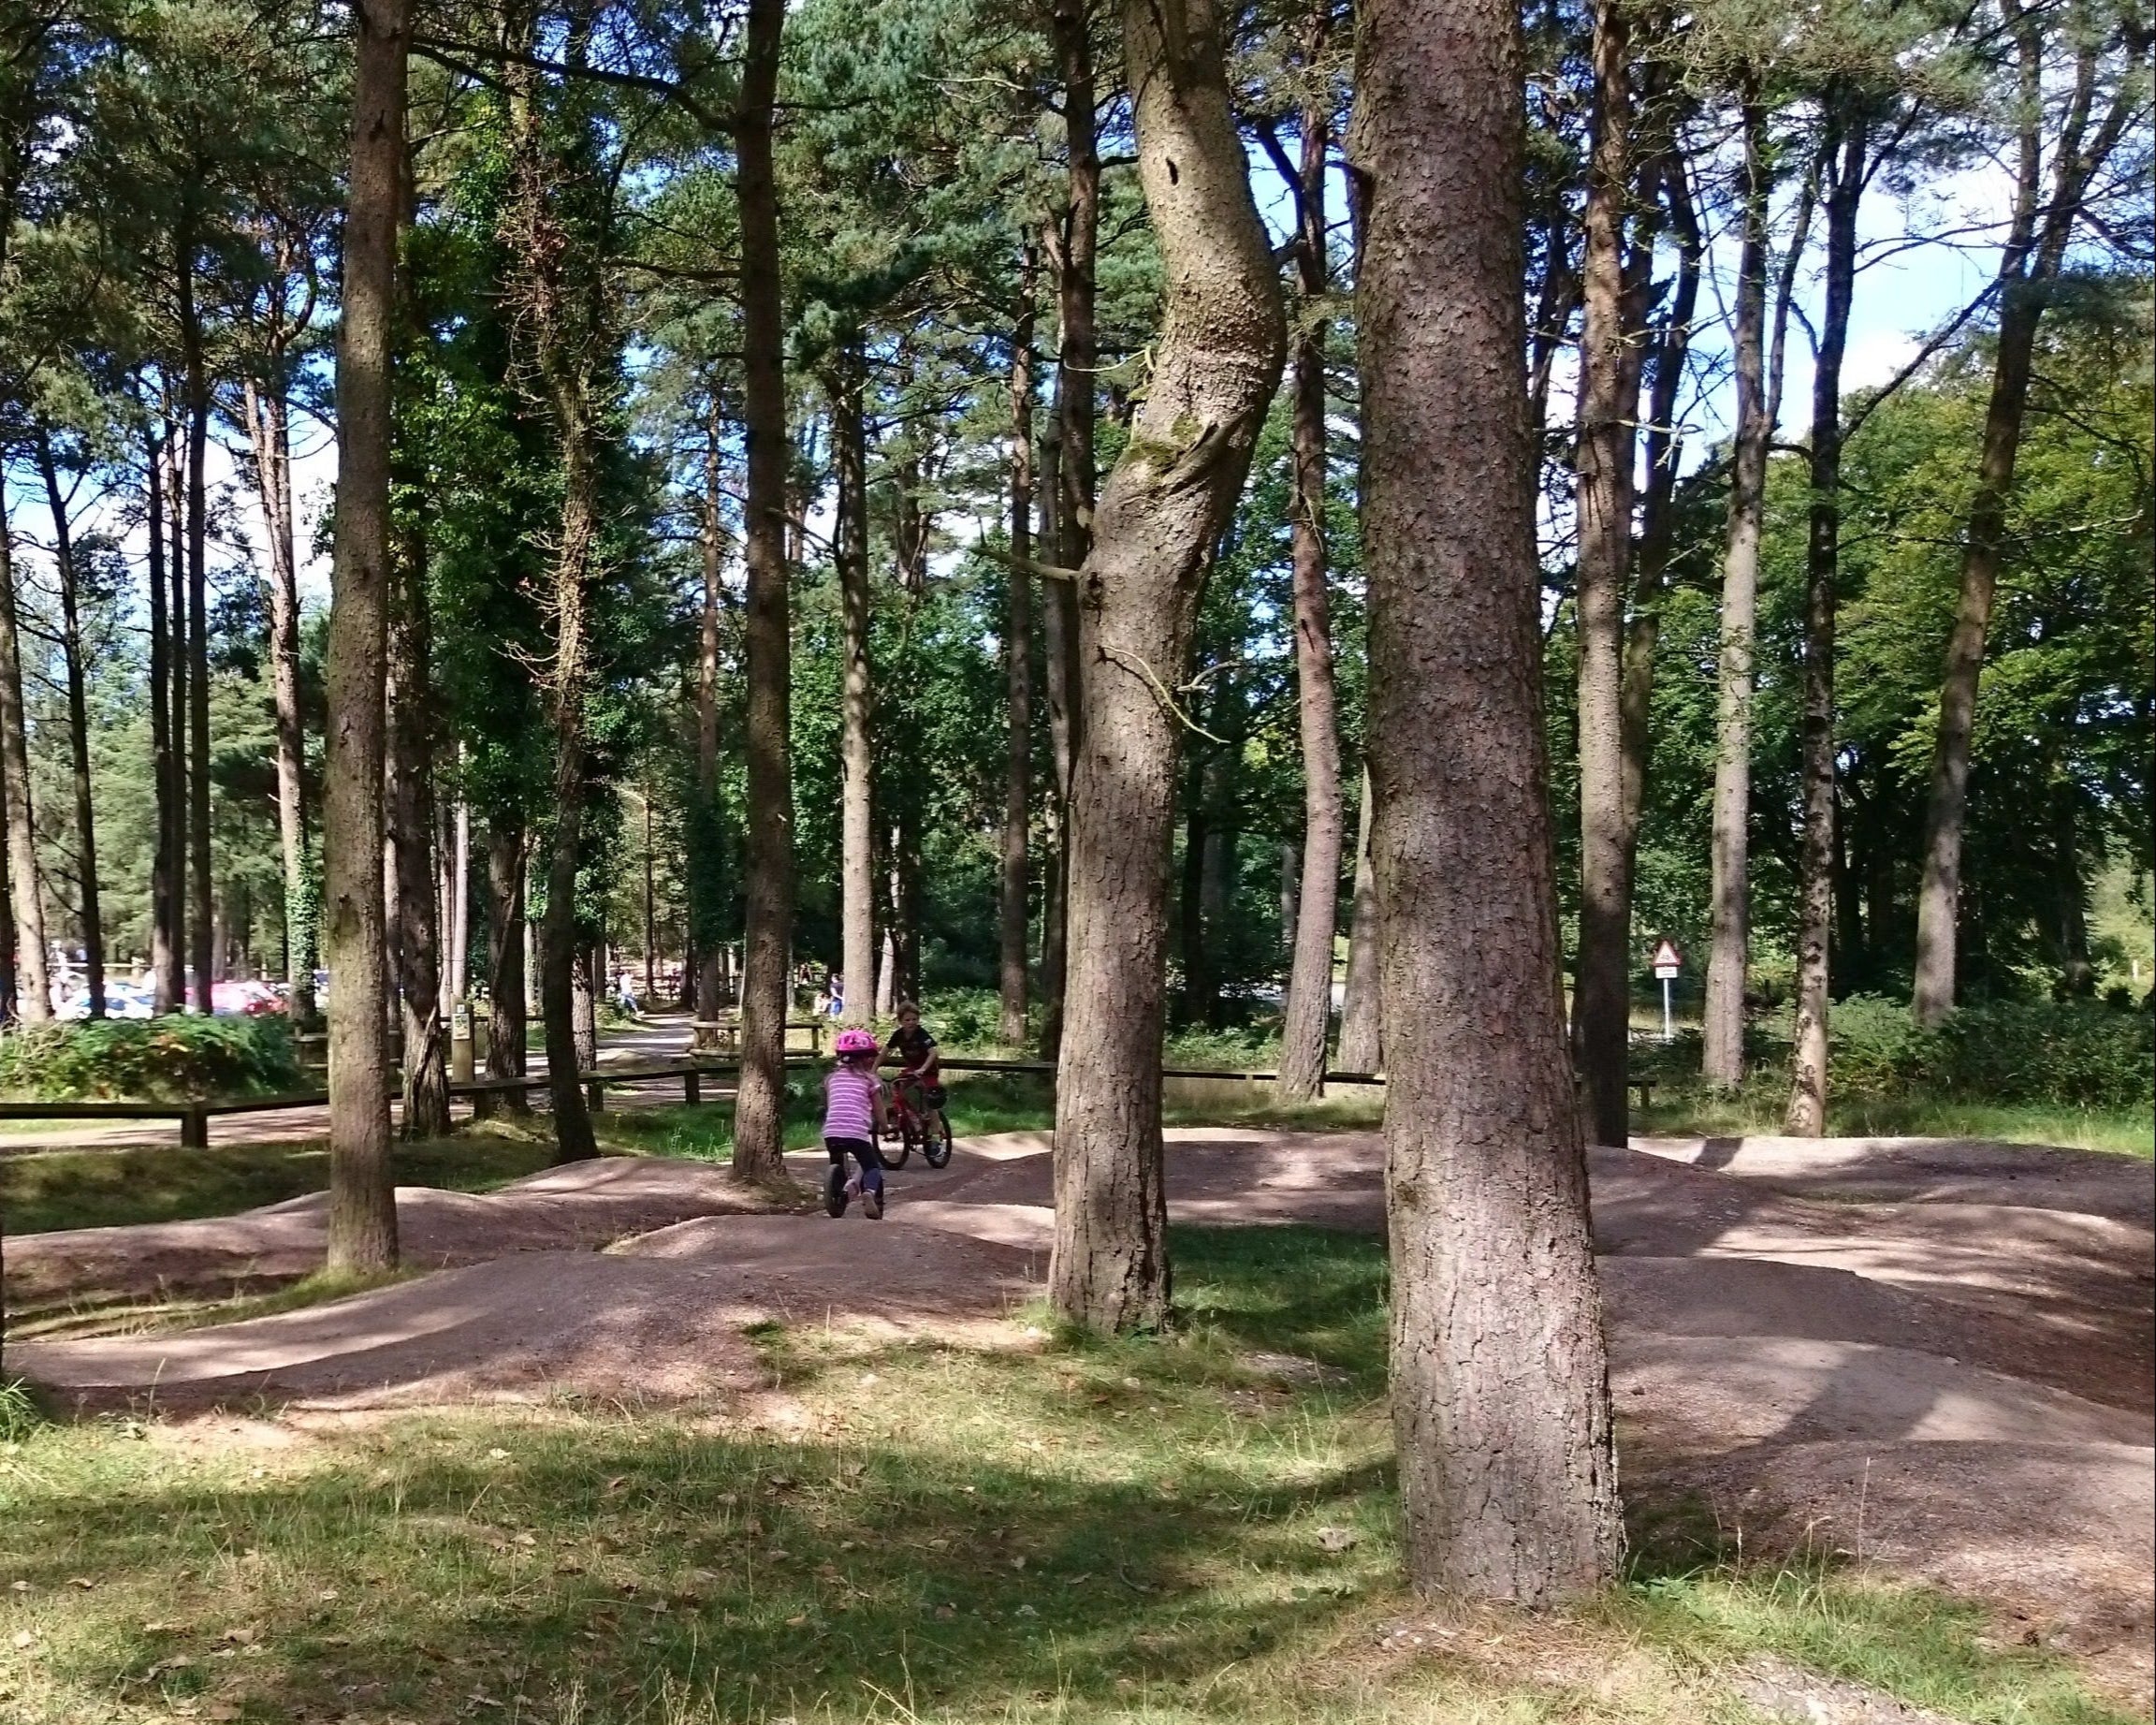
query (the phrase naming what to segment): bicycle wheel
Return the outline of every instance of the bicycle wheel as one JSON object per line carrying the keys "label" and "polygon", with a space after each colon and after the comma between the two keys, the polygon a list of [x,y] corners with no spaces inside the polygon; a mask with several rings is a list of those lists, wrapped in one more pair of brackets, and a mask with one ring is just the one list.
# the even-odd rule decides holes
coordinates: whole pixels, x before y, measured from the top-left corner
{"label": "bicycle wheel", "polygon": [[910,1123],[901,1119],[895,1150],[890,1148],[891,1139],[879,1139],[879,1147],[886,1169],[899,1169],[905,1166],[914,1147]]}
{"label": "bicycle wheel", "polygon": [[827,1213],[834,1218],[843,1217],[849,1203],[847,1170],[842,1164],[833,1163],[827,1171],[824,1186],[824,1195]]}
{"label": "bicycle wheel", "polygon": [[940,1170],[947,1165],[953,1153],[953,1137],[947,1118],[940,1109],[924,1123],[924,1157],[930,1167]]}

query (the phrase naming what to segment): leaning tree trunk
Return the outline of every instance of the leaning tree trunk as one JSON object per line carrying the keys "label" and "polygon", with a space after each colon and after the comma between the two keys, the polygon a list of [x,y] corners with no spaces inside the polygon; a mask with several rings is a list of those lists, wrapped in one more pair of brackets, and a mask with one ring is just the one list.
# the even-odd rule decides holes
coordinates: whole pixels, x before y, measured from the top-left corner
{"label": "leaning tree trunk", "polygon": [[441,924],[436,875],[436,816],[433,780],[433,721],[425,587],[425,536],[414,530],[406,534],[393,580],[388,650],[387,709],[389,779],[387,818],[397,881],[397,901],[391,950],[401,1010],[402,1135],[411,1140],[446,1135],[450,1123],[446,1064],[446,1031],[441,1009]]}
{"label": "leaning tree trunk", "polygon": [[831,397],[833,454],[838,488],[835,549],[842,613],[841,857],[841,970],[844,980],[843,1023],[856,1028],[870,1023],[873,1003],[867,981],[874,963],[875,851],[873,811],[873,682],[869,656],[870,600],[864,351],[855,337],[837,355]]}
{"label": "leaning tree trunk", "polygon": [[296,1019],[311,1019],[314,1012],[311,929],[304,916],[307,900],[304,791],[304,735],[299,693],[299,617],[290,472],[289,415],[280,358],[270,388],[246,382],[244,403],[260,490],[270,556],[270,649],[276,728],[279,830],[283,856],[288,943],[287,976]]}
{"label": "leaning tree trunk", "polygon": [[1379,1021],[1380,980],[1377,886],[1371,849],[1374,800],[1366,769],[1362,779],[1359,814],[1349,947],[1336,1064],[1340,1071],[1369,1074],[1382,1070],[1383,1058]]}
{"label": "leaning tree trunk", "polygon": [[1006,679],[1006,765],[999,902],[999,1042],[1010,1048],[1023,1045],[1027,1026],[1028,849],[1031,782],[1031,526],[1033,504],[1034,293],[1037,265],[1035,250],[1029,242],[1024,250],[1020,274],[1020,301],[1012,334],[1010,523],[1012,557],[1002,632]]}
{"label": "leaning tree trunk", "polygon": [[1859,205],[1866,174],[1866,128],[1861,121],[1833,122],[1822,158],[1828,171],[1826,293],[1814,371],[1803,661],[1802,791],[1796,1036],[1786,1128],[1793,1135],[1816,1136],[1824,1133],[1828,1094],[1831,938],[1835,911],[1835,723],[1834,662],[1836,644],[1841,454],[1841,376],[1853,297]]}
{"label": "leaning tree trunk", "polygon": [[1712,801],[1711,938],[1704,1012],[1703,1075],[1712,1086],[1731,1090],[1742,1083],[1745,986],[1749,945],[1748,835],[1755,630],[1767,455],[1772,429],[1768,417],[1764,351],[1770,174],[1766,159],[1768,110],[1756,95],[1748,93],[1743,103],[1745,148],[1741,206],[1742,235],[1733,331],[1736,421],[1725,549],[1719,649],[1716,763]]}
{"label": "leaning tree trunk", "polygon": [[[487,1071],[488,1078],[521,1078],[527,1074],[527,1034],[525,954],[526,887],[526,834],[520,817],[498,814],[489,821],[488,842],[489,1017]],[[528,1098],[522,1090],[508,1090],[484,1112],[493,1113],[496,1106],[519,1115],[528,1111]]]}
{"label": "leaning tree trunk", "polygon": [[748,798],[745,952],[741,993],[741,1063],[732,1168],[738,1177],[783,1183],[784,1056],[794,892],[794,831],[789,738],[790,672],[789,595],[784,537],[787,444],[779,215],[771,139],[785,0],[750,0],[736,132],[744,360],[746,594],[744,641],[748,691],[744,745]]}
{"label": "leaning tree trunk", "polygon": [[1522,80],[1516,8],[1506,0],[1370,0],[1361,14],[1353,158],[1368,199],[1358,302],[1364,415],[1371,653],[1371,750],[1390,1089],[1385,1130],[1393,1291],[1391,1376],[1408,1573],[1419,1589],[1534,1602],[1590,1590],[1611,1579],[1621,1545],[1606,1360],[1563,1005],[1541,694],[1532,451],[1522,359]]}
{"label": "leaning tree trunk", "polygon": [[[1298,324],[1293,350],[1292,435],[1294,487],[1291,563],[1300,734],[1304,776],[1304,829],[1278,1076],[1281,1094],[1289,1101],[1310,1100],[1320,1092],[1326,1063],[1343,819],[1337,710],[1324,532],[1327,488],[1325,323],[1307,314],[1329,286],[1324,189],[1332,125],[1325,109],[1312,104],[1304,110],[1299,200],[1300,283],[1306,313]],[[1313,68],[1324,51],[1330,0],[1315,10],[1305,59]]]}
{"label": "leaning tree trunk", "polygon": [[66,496],[61,489],[48,429],[40,425],[36,434],[37,459],[52,520],[62,628],[61,643],[66,684],[71,770],[78,847],[77,871],[89,1017],[106,1017],[106,964],[99,895],[94,797],[89,742],[85,669],[80,621],[80,577]]}
{"label": "leaning tree trunk", "polygon": [[331,1180],[328,1259],[331,1270],[375,1271],[395,1266],[398,1229],[389,1164],[382,878],[385,683],[390,548],[389,477],[396,257],[405,150],[405,80],[410,28],[409,0],[359,0],[354,8],[357,42],[337,382],[339,471],[327,674],[328,713],[323,814],[327,958],[333,979],[328,1014]]}
{"label": "leaning tree trunk", "polygon": [[17,975],[17,1013],[23,1023],[41,1024],[52,1016],[43,912],[35,841],[13,569],[4,496],[0,496],[0,778],[3,782]]}
{"label": "leaning tree trunk", "polygon": [[1147,393],[1102,499],[1080,581],[1078,748],[1071,798],[1068,980],[1056,1125],[1056,1231],[1049,1295],[1060,1319],[1087,1330],[1122,1331],[1160,1323],[1170,1304],[1159,1109],[1167,897],[1179,722],[1172,688],[1187,659],[1198,598],[1214,547],[1238,500],[1259,429],[1280,376],[1285,333],[1279,289],[1229,98],[1216,0],[1125,0],[1123,22],[1140,174],[1167,278],[1165,313]]}
{"label": "leaning tree trunk", "polygon": [[1593,29],[1594,99],[1582,271],[1582,326],[1576,453],[1578,699],[1581,844],[1579,937],[1572,1009],[1572,1043],[1592,1136],[1600,1143],[1623,1146],[1628,1139],[1627,1092],[1631,957],[1631,879],[1623,828],[1622,686],[1626,579],[1631,553],[1637,404],[1640,359],[1631,323],[1625,268],[1625,204],[1630,194],[1631,65],[1627,0],[1595,0]]}

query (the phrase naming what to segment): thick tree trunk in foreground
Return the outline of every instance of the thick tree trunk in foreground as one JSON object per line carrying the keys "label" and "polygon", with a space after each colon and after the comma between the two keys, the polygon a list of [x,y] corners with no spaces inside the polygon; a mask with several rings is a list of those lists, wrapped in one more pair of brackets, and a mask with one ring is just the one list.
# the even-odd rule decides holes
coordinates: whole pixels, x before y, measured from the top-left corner
{"label": "thick tree trunk in foreground", "polygon": [[[525,957],[526,880],[525,831],[521,821],[513,815],[497,817],[490,822],[488,835],[489,1033],[486,1071],[490,1078],[522,1077],[527,1074],[527,1033]],[[503,1109],[517,1115],[529,1111],[524,1091],[505,1092],[482,1112]]]}
{"label": "thick tree trunk in foreground", "polygon": [[80,621],[80,579],[66,494],[62,490],[48,430],[40,424],[36,435],[37,459],[52,521],[62,629],[62,646],[69,719],[70,759],[78,852],[78,883],[89,1017],[100,1019],[106,1016],[105,953],[99,897],[93,786],[89,745],[85,672]]}
{"label": "thick tree trunk in foreground", "polygon": [[1031,779],[1031,575],[1027,566],[1032,555],[1034,353],[1036,254],[1028,243],[1021,266],[1019,307],[1012,336],[1010,523],[1012,559],[1002,631],[1007,694],[1006,764],[999,907],[999,1042],[1007,1047],[1022,1045],[1027,1029],[1028,861]]}
{"label": "thick tree trunk in foreground", "polygon": [[1535,1602],[1591,1590],[1612,1578],[1621,1542],[1604,1342],[1563,1007],[1538,658],[1537,583],[1521,292],[1522,75],[1516,8],[1499,0],[1371,0],[1361,14],[1353,158],[1368,201],[1358,309],[1364,401],[1376,863],[1383,929],[1389,1215],[1393,1272],[1392,1389],[1409,1577],[1420,1589]]}
{"label": "thick tree trunk in foreground", "polygon": [[851,1027],[869,1024],[873,1002],[867,983],[875,960],[875,856],[873,806],[873,691],[869,650],[870,610],[867,438],[864,406],[866,361],[857,341],[838,355],[831,392],[833,457],[837,479],[835,549],[842,615],[841,855],[841,971],[845,983],[843,1022]]}
{"label": "thick tree trunk in foreground", "polygon": [[[1343,819],[1336,697],[1324,533],[1327,471],[1325,323],[1305,317],[1298,323],[1293,350],[1292,435],[1294,487],[1291,563],[1300,733],[1304,772],[1304,826],[1278,1075],[1280,1093],[1289,1101],[1310,1100],[1319,1093],[1326,1064]],[[1299,198],[1300,285],[1306,308],[1323,295],[1329,285],[1324,191],[1331,131],[1329,115],[1314,106],[1304,112]],[[1315,13],[1305,59],[1315,66],[1324,49],[1329,3]]]}
{"label": "thick tree trunk in foreground", "polygon": [[790,675],[789,595],[784,537],[787,439],[779,219],[771,136],[785,0],[750,0],[736,135],[744,345],[744,432],[747,450],[745,651],[748,689],[745,746],[748,808],[745,950],[741,995],[741,1064],[733,1163],[736,1175],[763,1181],[787,1181],[783,1160],[784,1047],[794,897],[794,833],[789,733]]}
{"label": "thick tree trunk in foreground", "polygon": [[1768,109],[1754,95],[1744,100],[1745,164],[1741,192],[1741,242],[1733,330],[1736,422],[1725,550],[1719,646],[1716,766],[1712,798],[1711,939],[1704,1012],[1703,1075],[1712,1086],[1734,1090],[1743,1078],[1744,996],[1749,946],[1748,832],[1755,632],[1766,466],[1772,428],[1768,417],[1764,355],[1770,170],[1766,161]]}
{"label": "thick tree trunk in foreground", "polygon": [[339,471],[327,680],[328,712],[324,811],[326,958],[332,976],[328,1016],[330,1191],[328,1264],[332,1270],[379,1271],[397,1262],[397,1224],[389,1165],[382,876],[385,692],[390,547],[389,475],[397,233],[404,163],[405,80],[410,24],[408,0],[360,0],[354,9],[357,41],[338,373]]}
{"label": "thick tree trunk in foreground", "polygon": [[174,898],[171,799],[172,755],[169,700],[170,673],[167,600],[165,441],[153,432],[146,441],[147,503],[145,526],[149,542],[149,670],[155,836],[153,848],[149,961],[154,1015],[164,1016],[181,1004],[173,982],[177,908]]}
{"label": "thick tree trunk in foreground", "polygon": [[299,923],[307,899],[303,770],[304,737],[299,700],[299,618],[290,471],[289,415],[280,370],[272,387],[264,389],[250,379],[245,386],[244,405],[258,479],[269,548],[270,617],[270,648],[276,727],[279,828],[284,867],[288,949],[287,976],[296,1018],[313,1017],[312,942]]}
{"label": "thick tree trunk in foreground", "polygon": [[1590,1131],[1597,1143],[1626,1144],[1632,886],[1624,836],[1622,690],[1625,595],[1632,544],[1636,417],[1640,359],[1630,325],[1625,263],[1625,204],[1630,195],[1631,62],[1626,0],[1595,0],[1593,29],[1594,108],[1582,273],[1583,316],[1576,453],[1578,539],[1577,571],[1578,706],[1581,895],[1570,1032]]}
{"label": "thick tree trunk in foreground", "polygon": [[1258,430],[1280,376],[1285,333],[1277,278],[1248,185],[1246,157],[1230,106],[1215,0],[1127,0],[1122,16],[1141,178],[1167,277],[1165,314],[1147,393],[1102,500],[1081,578],[1078,740],[1071,806],[1068,980],[1056,1125],[1056,1231],[1049,1294],[1058,1317],[1084,1329],[1119,1331],[1158,1324],[1170,1304],[1159,1118],[1167,898],[1178,734],[1167,690],[1187,659],[1198,597],[1217,537],[1238,500]]}
{"label": "thick tree trunk in foreground", "polygon": [[1375,870],[1371,850],[1374,803],[1367,769],[1362,778],[1359,813],[1350,936],[1336,1065],[1342,1072],[1373,1073],[1382,1070],[1383,1058],[1379,1014],[1381,982],[1378,942],[1380,938]]}
{"label": "thick tree trunk in foreground", "polygon": [[396,911],[390,947],[401,1010],[401,1133],[407,1139],[439,1138],[449,1131],[445,1028],[441,1012],[441,932],[436,875],[433,734],[423,534],[407,533],[393,583],[387,672],[388,799],[386,816],[397,882]]}
{"label": "thick tree trunk in foreground", "polygon": [[697,694],[697,800],[690,835],[691,934],[699,967],[693,986],[695,1016],[715,1021],[725,1001],[725,914],[721,899],[724,876],[720,774],[720,693],[723,544],[719,401],[715,390],[707,422],[700,548],[703,581]]}
{"label": "thick tree trunk in foreground", "polygon": [[1841,376],[1853,297],[1859,205],[1866,173],[1866,129],[1861,121],[1835,124],[1822,156],[1827,195],[1826,294],[1814,372],[1807,556],[1802,738],[1803,814],[1799,868],[1797,1020],[1787,1131],[1815,1137],[1824,1132],[1828,1098],[1831,942],[1835,909],[1835,729],[1834,658],[1836,644],[1841,453]]}
{"label": "thick tree trunk in foreground", "polygon": [[36,850],[22,680],[14,576],[4,497],[0,497],[0,781],[4,781],[5,815],[17,972],[17,1013],[24,1024],[42,1024],[52,1018],[44,922]]}

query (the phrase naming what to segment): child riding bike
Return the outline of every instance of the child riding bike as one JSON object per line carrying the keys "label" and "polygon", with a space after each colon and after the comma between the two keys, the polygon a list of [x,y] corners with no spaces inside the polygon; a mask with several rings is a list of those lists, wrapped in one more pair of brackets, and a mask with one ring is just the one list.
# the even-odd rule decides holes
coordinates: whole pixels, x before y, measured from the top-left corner
{"label": "child riding bike", "polygon": [[[876,1074],[880,1048],[872,1032],[856,1029],[842,1031],[837,1040],[838,1066],[825,1079],[826,1109],[823,1133],[831,1162],[825,1183],[826,1208],[831,1217],[842,1216],[852,1195],[863,1196],[865,1216],[879,1221],[883,1213],[883,1165],[876,1139],[886,1130],[885,1087]],[[859,1164],[859,1176],[850,1179],[846,1171],[849,1155]]]}
{"label": "child riding bike", "polygon": [[[922,1022],[919,1007],[908,1001],[897,1008],[898,1024],[886,1044],[879,1065],[898,1061],[901,1068],[894,1083],[906,1111],[916,1118],[923,1136],[929,1145],[942,1148],[947,1158],[952,1133],[943,1112],[946,1095],[940,1080],[940,1056],[935,1039]],[[932,1154],[931,1165],[941,1165]]]}

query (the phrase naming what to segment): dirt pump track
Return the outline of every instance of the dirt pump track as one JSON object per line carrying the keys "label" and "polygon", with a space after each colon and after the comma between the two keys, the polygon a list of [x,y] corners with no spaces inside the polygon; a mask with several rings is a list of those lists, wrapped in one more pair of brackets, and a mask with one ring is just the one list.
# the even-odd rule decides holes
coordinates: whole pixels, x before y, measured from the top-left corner
{"label": "dirt pump track", "polygon": [[[2113,1156],[1952,1141],[1652,1139],[1590,1156],[1625,1483],[1634,1493],[1698,1499],[1755,1550],[1826,1547],[2041,1618],[2051,1635],[2148,1697],[2156,1498],[2152,1482],[2156,1171]],[[744,1197],[721,1170],[691,1162],[620,1157],[538,1175],[484,1197],[407,1187],[398,1194],[407,1264],[430,1274],[302,1310],[175,1333],[18,1343],[8,1364],[80,1410],[156,1408],[173,1416],[268,1403],[342,1411],[561,1397],[721,1403],[766,1394],[745,1328],[759,1323],[864,1322],[927,1332],[995,1323],[1040,1294],[1052,1231],[1050,1145],[1044,1133],[963,1140],[948,1170],[896,1174],[886,1221],[773,1211]],[[289,1280],[319,1265],[324,1206],[317,1196],[224,1219],[23,1236],[8,1245],[11,1298],[217,1292]],[[1313,1134],[1213,1128],[1170,1132],[1169,1198],[1175,1221],[1213,1226],[1290,1222],[1381,1232],[1383,1152],[1376,1133]]]}

